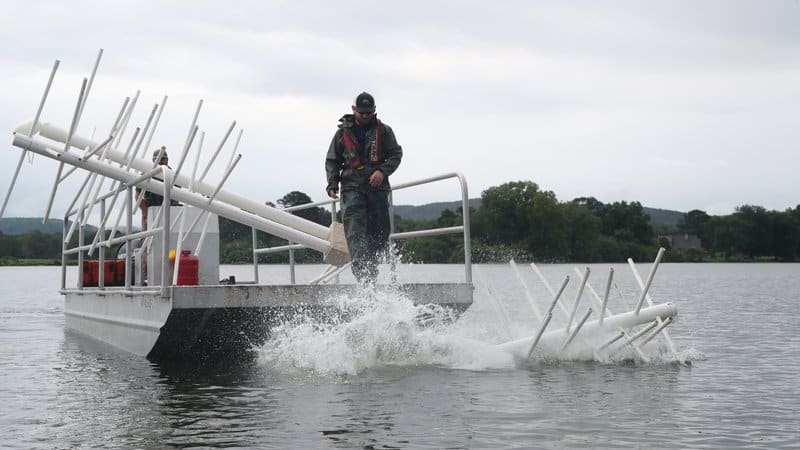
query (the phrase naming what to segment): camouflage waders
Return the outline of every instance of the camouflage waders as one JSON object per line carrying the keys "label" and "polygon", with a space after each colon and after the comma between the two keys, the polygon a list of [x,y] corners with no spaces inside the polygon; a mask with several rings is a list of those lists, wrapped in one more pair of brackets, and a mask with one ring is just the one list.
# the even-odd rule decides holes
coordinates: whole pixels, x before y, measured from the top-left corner
{"label": "camouflage waders", "polygon": [[378,263],[388,248],[388,239],[390,231],[388,191],[369,189],[365,190],[346,190],[342,192],[343,224],[351,258],[353,272],[359,282],[375,282],[378,275]]}

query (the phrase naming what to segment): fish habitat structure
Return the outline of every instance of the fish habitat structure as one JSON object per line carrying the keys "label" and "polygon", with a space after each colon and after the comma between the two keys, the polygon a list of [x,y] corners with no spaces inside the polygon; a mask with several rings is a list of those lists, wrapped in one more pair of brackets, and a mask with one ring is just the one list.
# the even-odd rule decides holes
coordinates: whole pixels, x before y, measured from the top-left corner
{"label": "fish habitat structure", "polygon": [[[14,128],[13,144],[21,152],[0,212],[2,218],[27,155],[35,154],[56,161],[58,165],[46,203],[44,221],[49,220],[58,190],[71,177],[84,176],[63,216],[61,283],[60,292],[65,298],[65,327],[152,360],[186,360],[248,355],[252,349],[268,341],[270,329],[286,312],[301,309],[323,313],[332,307],[325,299],[342,293],[356,295],[362,286],[340,282],[340,275],[349,265],[349,255],[337,214],[337,199],[280,209],[224,189],[242,158],[238,150],[242,135],[241,129],[219,179],[211,181],[209,176],[237,123],[231,123],[218,146],[201,169],[204,134],[197,124],[203,101],[197,106],[175,169],[147,159],[151,141],[168,98],[152,107],[145,123],[126,134],[140,94],[124,98],[113,125],[103,139],[95,140],[79,134],[81,120],[103,53],[101,49],[89,77],[81,82],[71,122],[62,127],[45,121],[42,116],[60,62],[55,62],[33,118]],[[671,304],[654,304],[648,293],[662,250],[645,282],[641,281],[641,294],[633,310],[615,314],[607,307],[611,273],[602,298],[588,285],[588,271],[581,275],[579,293],[569,307],[560,299],[569,278],[556,290],[540,277],[552,294],[545,306],[534,303],[524,279],[520,277],[532,305],[531,336],[497,345],[498,349],[526,359],[538,355],[558,355],[581,359],[596,358],[633,347],[646,359],[640,348],[659,336],[674,354],[674,346],[665,328],[676,318],[677,308]],[[463,235],[464,275],[462,282],[394,282],[390,288],[415,304],[430,304],[461,313],[473,304],[473,290],[467,179],[460,173],[453,172],[392,186],[392,192],[450,179],[458,181],[462,203],[462,225],[399,233],[391,226],[390,241],[455,233]],[[252,228],[253,280],[234,282],[219,279],[219,216]],[[260,283],[258,255],[289,252],[290,282],[283,284]],[[294,250],[309,249],[322,253],[326,266],[318,276],[305,283],[295,283]],[[133,218],[146,191],[163,196],[163,205],[150,207],[146,230],[134,229]],[[298,210],[322,206],[330,208],[333,225],[326,227],[292,214]],[[258,249],[257,231],[286,239],[287,245]],[[67,283],[68,257],[76,254],[80,273],[74,286]],[[584,309],[581,299],[587,289],[596,305]],[[91,224],[99,231],[89,240],[84,229]],[[125,247],[124,256],[111,250]],[[502,318],[502,303],[494,303]],[[380,284],[369,289],[383,290]]]}

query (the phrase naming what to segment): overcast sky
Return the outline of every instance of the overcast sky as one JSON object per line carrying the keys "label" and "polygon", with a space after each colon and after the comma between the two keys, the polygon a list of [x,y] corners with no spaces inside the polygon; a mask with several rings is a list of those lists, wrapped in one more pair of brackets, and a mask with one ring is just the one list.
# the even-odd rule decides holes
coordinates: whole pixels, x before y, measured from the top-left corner
{"label": "overcast sky", "polygon": [[[0,173],[0,191],[5,193],[20,151],[11,145],[11,129],[33,117],[54,60],[62,61],[42,119],[67,128],[83,77],[88,77],[100,48],[104,54],[78,134],[104,139],[124,99],[142,91],[132,124],[142,126],[154,104],[170,96],[151,146],[166,145],[175,165],[199,99],[204,101],[198,124],[205,133],[204,159],[216,148],[233,119],[244,132],[239,150],[243,158],[225,188],[260,201],[274,201],[293,189],[303,191],[316,200],[325,200],[324,157],[339,118],[363,89],[374,94],[380,118],[393,127],[404,152],[403,164],[391,179],[394,184],[455,171],[465,174],[473,198],[489,187],[516,180],[531,180],[563,201],[590,195],[604,202],[639,201],[645,206],[683,211],[699,209],[715,214],[728,214],[745,203],[782,211],[800,204],[800,1],[415,1],[392,2],[270,1],[114,2],[5,0],[0,23],[0,85],[3,92],[0,125],[7,137]],[[56,164],[39,157],[25,166],[5,216],[42,216],[56,169]],[[458,184],[452,180],[396,192],[396,204],[419,204],[460,199]],[[60,191],[53,216],[60,218],[73,193]],[[230,142],[223,150],[226,159],[233,147]]]}

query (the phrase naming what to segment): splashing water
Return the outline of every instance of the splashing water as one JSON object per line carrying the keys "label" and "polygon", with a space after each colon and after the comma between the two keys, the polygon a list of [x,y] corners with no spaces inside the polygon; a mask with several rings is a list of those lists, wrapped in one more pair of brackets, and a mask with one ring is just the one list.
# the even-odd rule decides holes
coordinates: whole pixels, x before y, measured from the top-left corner
{"label": "splashing water", "polygon": [[[685,362],[703,358],[701,354],[690,349],[672,351],[658,338],[641,345],[625,345],[623,339],[605,350],[600,346],[623,329],[592,326],[587,322],[586,330],[565,346],[568,334],[555,331],[564,328],[567,322],[563,313],[556,316],[530,359],[526,357],[534,334],[541,325],[534,317],[525,295],[536,297],[541,311],[551,302],[551,296],[546,292],[524,289],[514,290],[511,284],[500,278],[502,292],[499,296],[492,278],[478,277],[473,304],[461,315],[448,308],[433,304],[416,305],[395,285],[368,286],[323,300],[319,307],[296,311],[271,328],[271,338],[257,350],[259,363],[274,370],[310,372],[324,376],[357,375],[369,370],[391,367],[438,367],[469,370],[507,369],[531,364],[576,361],[593,361],[605,364],[634,363],[657,364]],[[626,339],[646,326],[640,325],[624,330]],[[570,287],[565,294],[571,304],[577,293],[575,287]],[[620,304],[614,307],[630,311],[620,292]],[[586,309],[583,305],[578,318]]]}
{"label": "splashing water", "polygon": [[259,363],[281,370],[310,370],[322,375],[355,375],[370,369],[385,367],[411,367],[426,366],[476,370],[513,367],[513,357],[497,349],[493,344],[478,340],[468,335],[467,329],[458,323],[455,311],[433,304],[415,305],[402,293],[391,287],[361,287],[354,296],[341,295],[323,301],[324,314],[300,312],[272,329],[270,340],[259,349]]}

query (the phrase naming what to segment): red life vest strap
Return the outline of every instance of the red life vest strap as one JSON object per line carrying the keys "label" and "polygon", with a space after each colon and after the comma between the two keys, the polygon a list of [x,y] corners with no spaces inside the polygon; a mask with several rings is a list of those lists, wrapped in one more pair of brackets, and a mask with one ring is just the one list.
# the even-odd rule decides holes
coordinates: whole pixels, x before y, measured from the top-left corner
{"label": "red life vest strap", "polygon": [[[345,148],[344,156],[351,168],[358,170],[363,169],[364,164],[359,154],[356,144],[350,136],[347,131],[343,129],[343,137]],[[376,131],[375,146],[369,148],[369,159],[370,163],[376,165],[381,162],[381,122],[376,117]]]}

